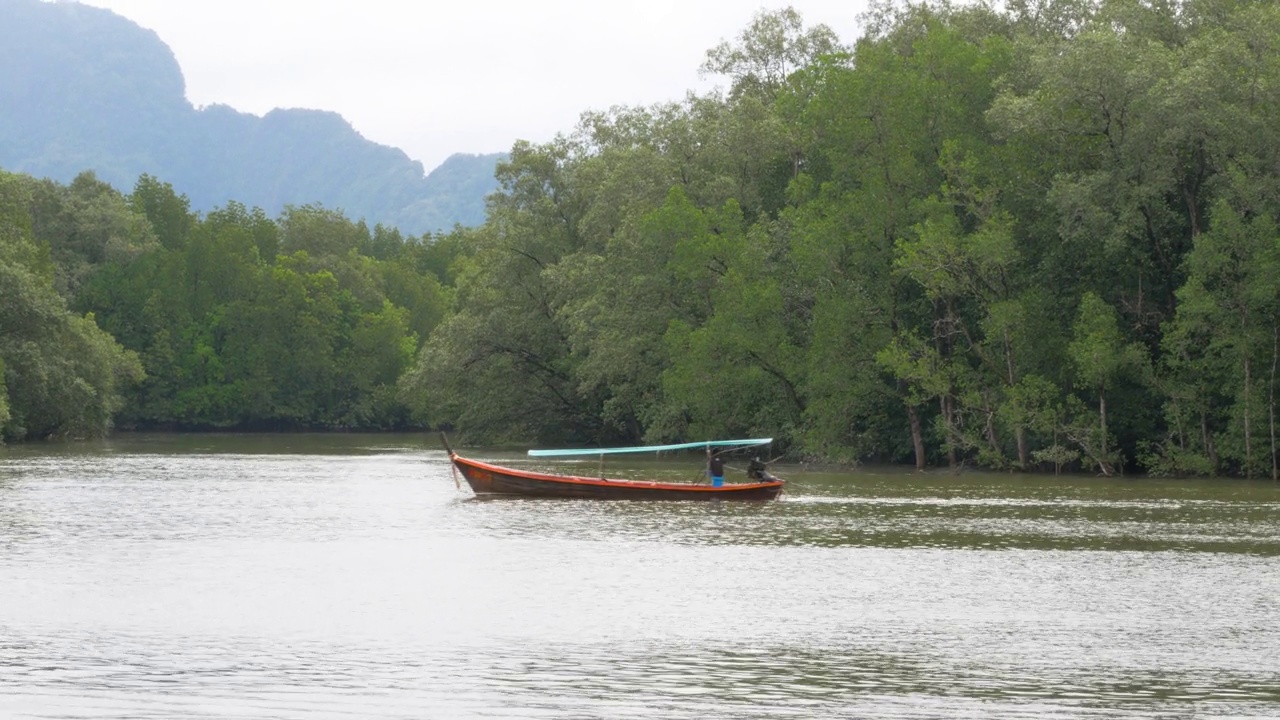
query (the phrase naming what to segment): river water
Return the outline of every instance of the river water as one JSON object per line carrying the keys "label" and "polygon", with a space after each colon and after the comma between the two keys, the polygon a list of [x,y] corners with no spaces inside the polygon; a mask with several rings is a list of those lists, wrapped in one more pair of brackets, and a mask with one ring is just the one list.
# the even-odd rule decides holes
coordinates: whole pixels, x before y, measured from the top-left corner
{"label": "river water", "polygon": [[[0,449],[0,718],[449,718],[1280,718],[1280,489],[1267,482],[1118,480],[862,470],[840,474],[778,468],[790,482],[784,499],[769,504],[479,500],[456,487],[443,453],[418,436],[125,436],[101,443]],[[697,475],[697,459],[628,463],[620,473],[675,479]],[[517,453],[476,451],[471,456],[528,467]]]}

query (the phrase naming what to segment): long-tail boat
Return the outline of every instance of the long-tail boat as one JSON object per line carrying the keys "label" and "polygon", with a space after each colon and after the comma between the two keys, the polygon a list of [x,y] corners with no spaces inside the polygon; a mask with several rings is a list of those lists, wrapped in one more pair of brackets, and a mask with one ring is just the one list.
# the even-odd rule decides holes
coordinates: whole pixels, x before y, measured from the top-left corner
{"label": "long-tail boat", "polygon": [[720,485],[607,478],[603,476],[603,456],[612,454],[661,452],[705,448],[710,456],[712,449],[766,445],[772,442],[771,438],[744,440],[712,441],[655,446],[527,451],[530,457],[570,457],[601,456],[601,471],[600,477],[576,476],[523,470],[496,465],[460,456],[450,448],[446,439],[441,436],[453,466],[462,476],[477,496],[517,496],[557,498],[655,500],[739,500],[762,501],[775,500],[781,493],[786,481],[770,476],[758,481]]}

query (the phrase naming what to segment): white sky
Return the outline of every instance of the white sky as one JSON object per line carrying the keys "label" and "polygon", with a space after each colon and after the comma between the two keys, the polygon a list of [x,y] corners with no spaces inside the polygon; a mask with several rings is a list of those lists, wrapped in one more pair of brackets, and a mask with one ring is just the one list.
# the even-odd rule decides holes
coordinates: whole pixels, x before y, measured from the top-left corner
{"label": "white sky", "polygon": [[847,44],[861,35],[857,19],[867,0],[509,0],[311,0],[81,0],[85,4],[108,8],[157,33],[173,51],[185,75],[188,99],[198,107],[218,103],[259,115],[277,107],[313,108],[340,112],[366,139],[400,148],[431,170],[452,154],[508,151],[516,139],[543,142],[574,128],[580,112],[682,99],[688,90],[706,91],[714,82],[699,80],[697,70],[707,51],[722,40],[734,40],[759,10],[793,6],[809,25],[825,23]]}

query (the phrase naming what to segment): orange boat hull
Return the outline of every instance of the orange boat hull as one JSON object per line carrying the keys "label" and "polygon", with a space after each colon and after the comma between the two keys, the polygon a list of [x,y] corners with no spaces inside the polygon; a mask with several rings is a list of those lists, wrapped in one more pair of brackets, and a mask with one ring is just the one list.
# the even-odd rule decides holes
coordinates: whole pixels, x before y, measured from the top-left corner
{"label": "orange boat hull", "polygon": [[765,501],[776,499],[781,493],[785,482],[780,480],[726,485],[720,486],[594,478],[524,471],[490,464],[462,457],[451,452],[451,461],[477,495],[496,495],[559,498],[640,500],[728,500]]}

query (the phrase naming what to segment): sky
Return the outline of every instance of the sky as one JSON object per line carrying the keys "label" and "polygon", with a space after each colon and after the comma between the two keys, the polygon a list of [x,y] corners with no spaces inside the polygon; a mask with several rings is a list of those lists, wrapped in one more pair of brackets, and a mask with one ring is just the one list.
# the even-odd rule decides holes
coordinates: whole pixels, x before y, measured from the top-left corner
{"label": "sky", "polygon": [[[572,130],[582,112],[620,105],[639,106],[682,99],[688,91],[705,92],[724,80],[698,77],[707,49],[738,36],[758,11],[785,8],[787,0],[771,4],[738,0],[316,0],[82,0],[83,4],[109,9],[155,32],[172,50],[185,76],[188,100],[198,108],[217,103],[259,116],[275,108],[311,108],[339,112],[367,139],[400,148],[430,171],[452,154],[506,152],[518,138],[541,143]],[[826,24],[847,44],[861,35],[859,19],[866,0],[790,0],[808,25]]]}

